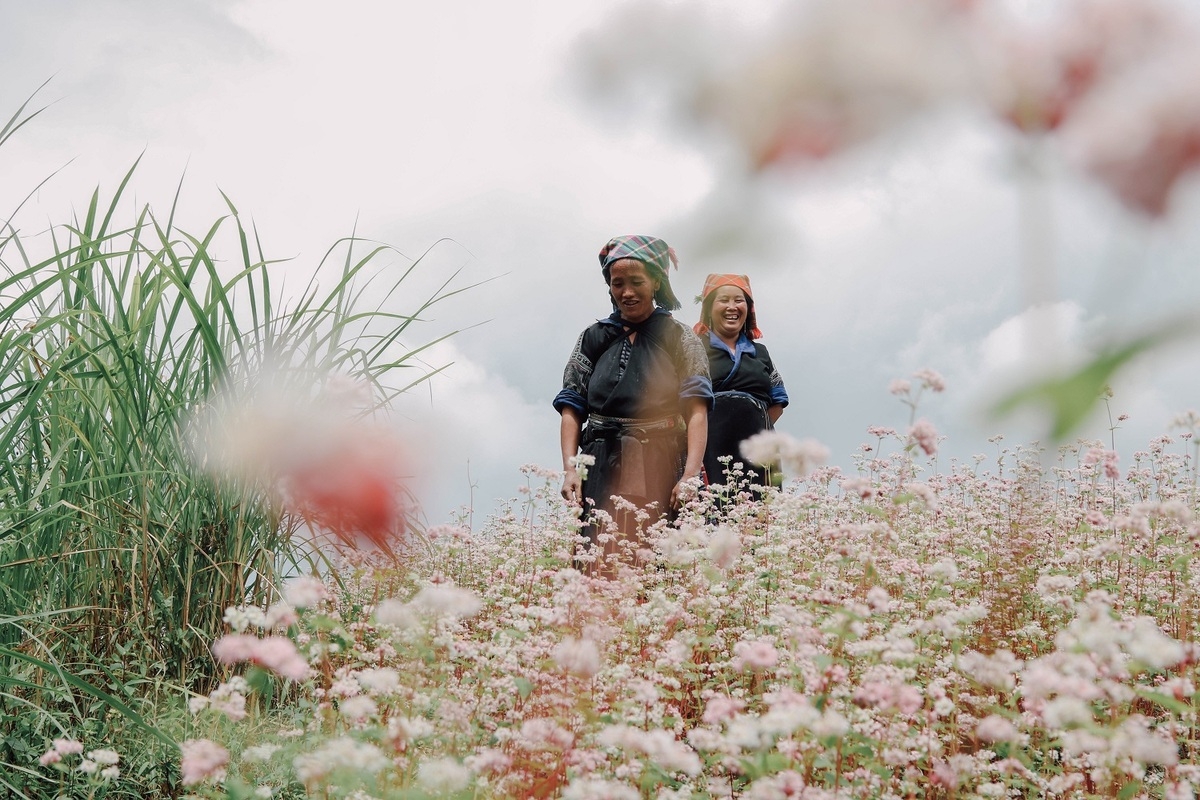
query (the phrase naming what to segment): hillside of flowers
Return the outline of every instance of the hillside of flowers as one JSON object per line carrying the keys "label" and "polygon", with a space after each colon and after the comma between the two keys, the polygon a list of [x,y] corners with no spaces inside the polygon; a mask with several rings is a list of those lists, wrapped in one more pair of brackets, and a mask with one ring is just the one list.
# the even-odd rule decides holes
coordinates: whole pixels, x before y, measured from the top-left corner
{"label": "hillside of flowers", "polygon": [[[560,474],[528,466],[524,496],[477,527],[437,526],[388,553],[345,549],[333,573],[295,577],[275,604],[227,610],[228,631],[211,646],[226,675],[211,692],[188,697],[189,719],[180,747],[181,783],[191,797],[370,798],[813,798],[1192,797],[1200,775],[1194,695],[1200,651],[1193,628],[1200,596],[1190,563],[1197,536],[1196,415],[1185,415],[1175,430],[1125,458],[1096,441],[1048,451],[993,443],[994,451],[967,464],[939,464],[932,424],[917,422],[905,433],[874,427],[852,473],[825,466],[766,491],[718,485],[699,491],[676,521],[651,526],[605,579],[580,549],[577,514],[558,497]],[[122,755],[66,737],[48,747],[39,768],[68,782],[102,785]],[[818,445],[778,437],[766,443],[794,474],[820,455]]]}

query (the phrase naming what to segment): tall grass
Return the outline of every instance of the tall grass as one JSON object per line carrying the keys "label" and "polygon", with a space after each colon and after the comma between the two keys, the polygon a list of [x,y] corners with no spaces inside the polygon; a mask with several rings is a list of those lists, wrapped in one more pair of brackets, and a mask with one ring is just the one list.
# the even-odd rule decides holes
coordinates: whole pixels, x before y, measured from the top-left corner
{"label": "tall grass", "polygon": [[[216,674],[208,647],[228,606],[266,601],[285,572],[322,554],[293,534],[298,526],[252,490],[219,485],[191,461],[180,436],[189,412],[203,405],[216,388],[282,365],[303,384],[318,375],[345,371],[375,383],[384,400],[432,374],[415,357],[428,345],[406,350],[404,336],[430,306],[458,292],[448,280],[404,314],[386,310],[421,259],[401,267],[390,285],[375,288],[391,250],[350,237],[334,244],[320,266],[341,267],[327,290],[312,277],[294,302],[284,304],[271,282],[286,265],[270,262],[227,198],[228,213],[195,235],[175,225],[178,195],[165,216],[124,199],[136,163],[109,199],[93,193],[81,218],[51,228],[42,242],[24,238],[11,219],[0,230],[0,632],[0,710],[8,721],[0,726],[0,791],[19,791],[21,764],[48,739],[95,716],[115,717],[166,744],[172,741],[150,718],[165,692],[181,699],[183,688],[204,690]],[[17,113],[0,134],[0,143],[33,116]],[[236,254],[228,263],[217,254],[228,240]],[[38,245],[50,255],[31,257]],[[10,714],[25,714],[19,727]]]}

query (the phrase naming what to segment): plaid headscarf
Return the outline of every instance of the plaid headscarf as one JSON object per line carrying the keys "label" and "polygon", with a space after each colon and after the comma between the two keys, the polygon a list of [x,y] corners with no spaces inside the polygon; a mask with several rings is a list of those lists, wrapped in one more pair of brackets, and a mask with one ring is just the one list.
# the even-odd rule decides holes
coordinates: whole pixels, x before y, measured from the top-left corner
{"label": "plaid headscarf", "polygon": [[668,310],[676,310],[682,307],[671,287],[668,276],[668,271],[673,264],[678,269],[678,261],[674,250],[658,237],[638,235],[628,235],[612,238],[600,251],[599,258],[606,283],[609,282],[611,264],[619,260],[629,258],[643,262],[652,278],[659,281],[660,287],[653,297],[657,305]]}
{"label": "plaid headscarf", "polygon": [[744,329],[750,339],[757,339],[762,337],[762,333],[757,326],[756,316],[750,282],[748,276],[735,274],[708,274],[702,292],[695,301],[703,303],[700,322],[696,323],[693,327],[697,334],[702,336],[710,331],[712,308],[712,295],[719,288],[723,286],[732,286],[741,289],[746,296],[748,309],[747,318]]}

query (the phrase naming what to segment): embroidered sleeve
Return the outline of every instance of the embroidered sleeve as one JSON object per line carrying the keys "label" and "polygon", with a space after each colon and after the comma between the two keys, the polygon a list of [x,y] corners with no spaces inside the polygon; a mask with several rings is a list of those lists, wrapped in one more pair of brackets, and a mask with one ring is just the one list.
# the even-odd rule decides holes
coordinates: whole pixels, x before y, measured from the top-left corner
{"label": "embroidered sleeve", "polygon": [[782,377],[773,363],[768,353],[766,357],[770,369],[771,405],[778,405],[785,408],[790,402]]}
{"label": "embroidered sleeve", "polygon": [[563,374],[563,387],[553,400],[553,406],[560,414],[564,406],[569,406],[586,415],[588,411],[587,404],[587,389],[594,367],[593,362],[583,353],[583,345],[586,330],[578,338]]}
{"label": "embroidered sleeve", "polygon": [[713,398],[713,391],[709,371],[709,359],[704,345],[698,336],[687,326],[678,323],[680,335],[679,358],[680,362],[678,366],[682,377],[680,389],[680,399],[693,398],[701,398],[706,400],[711,409]]}

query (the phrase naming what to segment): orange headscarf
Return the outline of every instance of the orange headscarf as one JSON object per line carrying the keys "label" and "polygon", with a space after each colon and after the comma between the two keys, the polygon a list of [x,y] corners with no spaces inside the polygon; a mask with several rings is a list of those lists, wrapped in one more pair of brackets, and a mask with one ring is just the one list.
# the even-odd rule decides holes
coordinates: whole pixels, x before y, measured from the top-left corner
{"label": "orange headscarf", "polygon": [[[696,298],[697,302],[705,303],[716,290],[723,286],[733,286],[742,290],[748,300],[748,311],[746,328],[751,339],[757,339],[763,336],[757,325],[753,297],[748,276],[736,274],[708,274],[701,295]],[[694,331],[701,336],[709,332],[710,328],[703,319],[704,311],[702,308],[702,320],[693,326]]]}

